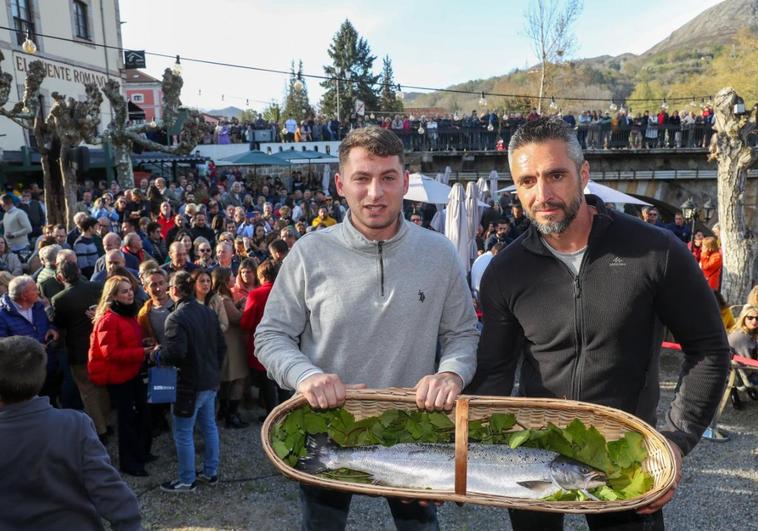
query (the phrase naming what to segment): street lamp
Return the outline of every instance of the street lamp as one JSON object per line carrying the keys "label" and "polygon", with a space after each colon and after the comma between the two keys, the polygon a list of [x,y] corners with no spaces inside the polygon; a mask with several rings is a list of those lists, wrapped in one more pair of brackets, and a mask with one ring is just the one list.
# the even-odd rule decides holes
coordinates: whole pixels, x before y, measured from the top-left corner
{"label": "street lamp", "polygon": [[31,55],[36,54],[37,50],[37,46],[30,37],[30,32],[28,28],[27,28],[25,41],[22,43],[22,47],[23,51]]}
{"label": "street lamp", "polygon": [[297,92],[299,92],[303,90],[304,86],[302,79],[302,71],[303,70],[299,69],[297,75],[296,81],[294,82],[293,87]]}
{"label": "street lamp", "polygon": [[697,208],[692,197],[691,197],[681,205],[681,209],[684,217],[688,222],[695,218],[696,208]]}
{"label": "street lamp", "polygon": [[690,245],[692,242],[694,237],[694,233],[696,217],[696,213],[697,207],[692,197],[689,197],[681,206],[682,213],[687,223],[690,223],[691,227],[690,240]]}
{"label": "street lamp", "polygon": [[705,202],[703,206],[705,222],[708,223],[713,216],[715,209],[715,207],[712,201],[709,197]]}
{"label": "street lamp", "polygon": [[487,101],[485,95],[485,94],[482,90],[481,95],[479,101],[479,105],[483,107],[486,107],[487,105]]}
{"label": "street lamp", "polygon": [[[692,197],[691,197],[680,206],[683,215],[686,221],[691,224],[691,228],[690,243],[694,239],[695,223],[698,218],[698,206]],[[715,212],[716,208],[712,199],[708,196],[702,207],[702,219],[707,223],[711,220]]]}
{"label": "street lamp", "polygon": [[174,64],[171,69],[173,74],[177,76],[181,76],[182,72],[182,67],[180,61],[180,56],[176,54],[176,59]]}

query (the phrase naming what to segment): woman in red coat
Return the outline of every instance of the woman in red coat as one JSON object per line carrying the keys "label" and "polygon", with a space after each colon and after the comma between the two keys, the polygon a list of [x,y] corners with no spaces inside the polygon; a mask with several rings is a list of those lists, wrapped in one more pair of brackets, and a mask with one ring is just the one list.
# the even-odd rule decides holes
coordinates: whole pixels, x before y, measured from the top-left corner
{"label": "woman in red coat", "polygon": [[117,411],[118,426],[119,466],[122,472],[136,476],[148,476],[144,464],[153,458],[150,453],[151,433],[147,402],[147,390],[141,373],[147,355],[156,347],[143,347],[142,332],[136,316],[139,309],[134,299],[134,289],[129,279],[115,274],[106,280],[95,315],[95,323],[91,334],[88,367],[89,377],[95,384],[108,387],[112,402]]}
{"label": "woman in red coat", "polygon": [[718,245],[718,240],[714,237],[708,237],[703,239],[701,256],[700,261],[700,266],[707,281],[712,290],[719,290],[721,281],[722,257]]}
{"label": "woman in red coat", "polygon": [[[251,369],[251,379],[259,384],[267,415],[280,403],[290,397],[290,393],[282,389],[273,381],[266,377],[266,370],[257,359],[254,354],[254,337],[256,329],[262,319],[266,303],[279,269],[279,263],[267,259],[259,265],[256,271],[260,286],[249,292],[246,303],[240,322],[240,327],[248,333],[248,364]],[[261,420],[266,418],[261,416]]]}

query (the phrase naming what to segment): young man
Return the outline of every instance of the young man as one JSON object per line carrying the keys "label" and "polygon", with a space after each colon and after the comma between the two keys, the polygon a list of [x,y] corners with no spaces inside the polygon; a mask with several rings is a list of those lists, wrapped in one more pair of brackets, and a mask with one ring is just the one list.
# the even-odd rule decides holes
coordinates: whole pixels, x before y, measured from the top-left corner
{"label": "young man", "polygon": [[[368,385],[374,389],[395,386],[415,387],[418,407],[430,410],[449,409],[474,372],[477,337],[476,320],[469,289],[452,245],[445,237],[403,220],[402,201],[410,179],[403,165],[403,145],[393,132],[377,127],[368,127],[350,132],[340,146],[340,172],[335,176],[338,193],[347,198],[350,209],[343,222],[301,238],[284,261],[255,334],[255,354],[280,386],[301,392],[313,408],[332,408],[344,403],[347,384]],[[303,529],[344,529],[352,496],[302,485]],[[388,500],[398,529],[438,529],[435,507]],[[440,346],[439,362],[434,358],[438,342]],[[327,260],[312,258],[327,255]]]}
{"label": "young man", "polygon": [[[469,391],[486,395],[511,395],[518,358],[524,356],[518,388],[523,397],[564,397],[622,409],[655,426],[659,393],[658,368],[663,326],[668,327],[683,346],[685,359],[676,396],[660,430],[669,439],[676,458],[678,483],[682,456],[692,449],[711,420],[722,394],[729,361],[729,349],[714,297],[689,252],[672,234],[606,208],[597,197],[583,195],[591,172],[574,133],[562,120],[541,118],[524,124],[512,137],[509,148],[509,164],[520,201],[532,223],[528,230],[493,259],[482,278],[480,296],[485,322],[479,347],[477,373]],[[663,529],[662,507],[673,498],[675,488],[642,510],[586,516],[591,529]],[[562,529],[562,514],[510,511],[513,529]]]}
{"label": "young man", "polygon": [[43,345],[29,337],[17,336],[0,340],[0,471],[0,516],[2,529],[56,530],[60,529],[99,530],[103,528],[101,518],[108,520],[114,530],[142,530],[137,499],[111,464],[106,450],[98,439],[91,419],[82,412],[71,409],[52,409],[47,397],[37,396],[45,379],[46,356]]}

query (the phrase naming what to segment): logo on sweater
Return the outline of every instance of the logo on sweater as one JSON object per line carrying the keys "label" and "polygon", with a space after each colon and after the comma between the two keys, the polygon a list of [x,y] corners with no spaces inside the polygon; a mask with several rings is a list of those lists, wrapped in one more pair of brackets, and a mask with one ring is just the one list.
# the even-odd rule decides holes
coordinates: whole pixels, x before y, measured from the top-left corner
{"label": "logo on sweater", "polygon": [[422,304],[424,302],[426,297],[425,296],[424,292],[421,290],[419,290],[418,293],[419,300]]}
{"label": "logo on sweater", "polygon": [[621,257],[615,256],[611,261],[609,265],[612,267],[616,267],[625,266],[627,265]]}

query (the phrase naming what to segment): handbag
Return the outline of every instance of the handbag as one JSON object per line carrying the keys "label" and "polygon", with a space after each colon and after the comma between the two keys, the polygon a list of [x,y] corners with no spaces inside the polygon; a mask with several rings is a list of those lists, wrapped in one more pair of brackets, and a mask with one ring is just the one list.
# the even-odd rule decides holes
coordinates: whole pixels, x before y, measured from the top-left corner
{"label": "handbag", "polygon": [[147,402],[152,404],[173,403],[176,401],[177,384],[177,369],[173,367],[156,366],[148,368]]}

